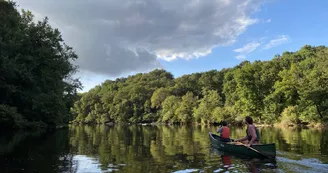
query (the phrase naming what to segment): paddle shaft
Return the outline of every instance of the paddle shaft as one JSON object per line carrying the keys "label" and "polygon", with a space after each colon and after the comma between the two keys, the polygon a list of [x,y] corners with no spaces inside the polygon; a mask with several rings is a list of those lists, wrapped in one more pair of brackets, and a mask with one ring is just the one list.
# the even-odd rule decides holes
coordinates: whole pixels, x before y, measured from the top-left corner
{"label": "paddle shaft", "polygon": [[236,143],[244,146],[262,155],[268,158],[271,158],[266,155],[251,147],[249,147],[244,144],[240,142],[236,142]]}

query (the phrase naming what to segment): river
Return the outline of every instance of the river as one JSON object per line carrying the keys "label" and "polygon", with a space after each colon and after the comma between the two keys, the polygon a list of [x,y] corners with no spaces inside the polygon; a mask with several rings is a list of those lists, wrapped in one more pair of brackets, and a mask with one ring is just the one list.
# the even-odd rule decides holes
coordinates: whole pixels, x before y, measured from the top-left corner
{"label": "river", "polygon": [[[2,134],[0,138],[0,173],[29,172],[49,173],[56,172],[70,172],[85,173],[108,172],[122,172],[127,173],[150,172],[154,173],[161,172],[187,173],[192,172],[311,172],[328,172],[328,130],[303,129],[281,128],[264,127],[259,129],[261,134],[261,143],[276,143],[277,155],[275,161],[269,161],[254,159],[242,159],[232,156],[221,156],[221,152],[211,147],[208,132],[215,132],[217,127],[211,126],[150,126],[135,125],[127,126],[121,125],[103,126],[75,126],[50,133],[24,133]],[[231,132],[232,138],[238,138],[244,136],[245,128],[232,128]]]}

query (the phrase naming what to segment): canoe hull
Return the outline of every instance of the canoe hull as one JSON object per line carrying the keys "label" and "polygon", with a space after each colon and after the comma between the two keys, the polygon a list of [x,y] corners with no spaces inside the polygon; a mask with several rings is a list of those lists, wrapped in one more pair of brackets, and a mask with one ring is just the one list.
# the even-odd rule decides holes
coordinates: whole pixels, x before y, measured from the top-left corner
{"label": "canoe hull", "polygon": [[[211,133],[209,133],[209,136],[211,141],[211,145],[217,149],[220,150],[224,151],[226,153],[230,153],[247,156],[248,157],[252,157],[263,158],[264,156],[244,146],[240,145],[238,145],[230,144],[219,141],[219,136]],[[276,155],[276,148],[274,143],[272,144],[256,145],[252,145],[252,149],[253,148],[269,157],[275,157]]]}

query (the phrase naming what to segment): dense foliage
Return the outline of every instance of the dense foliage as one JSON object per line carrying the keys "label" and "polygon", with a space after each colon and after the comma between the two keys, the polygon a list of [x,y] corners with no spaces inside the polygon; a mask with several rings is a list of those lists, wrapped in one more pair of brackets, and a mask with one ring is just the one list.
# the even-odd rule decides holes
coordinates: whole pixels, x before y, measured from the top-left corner
{"label": "dense foliage", "polygon": [[36,127],[40,128],[53,127],[60,124],[69,122],[71,118],[70,109],[73,106],[77,88],[81,87],[79,81],[71,77],[77,68],[70,62],[78,57],[62,40],[60,33],[57,29],[52,29],[46,17],[43,21],[33,22],[33,15],[27,11],[18,12],[14,3],[2,0],[0,0],[0,99],[0,128],[32,128]]}
{"label": "dense foliage", "polygon": [[81,98],[75,103],[73,110],[76,116],[75,122],[84,123],[127,122],[148,122],[189,123],[193,122],[206,123],[213,123],[224,119],[233,122],[239,122],[247,115],[254,117],[257,122],[270,124],[280,122],[291,124],[306,123],[320,123],[328,119],[328,48],[321,46],[317,47],[305,46],[300,50],[296,52],[286,52],[281,55],[277,55],[270,61],[256,61],[252,63],[245,61],[234,67],[219,71],[215,70],[187,75],[174,79],[171,73],[164,70],[155,70],[149,73],[139,74],[125,78],[120,78],[114,81],[109,80],[85,93],[81,94]]}

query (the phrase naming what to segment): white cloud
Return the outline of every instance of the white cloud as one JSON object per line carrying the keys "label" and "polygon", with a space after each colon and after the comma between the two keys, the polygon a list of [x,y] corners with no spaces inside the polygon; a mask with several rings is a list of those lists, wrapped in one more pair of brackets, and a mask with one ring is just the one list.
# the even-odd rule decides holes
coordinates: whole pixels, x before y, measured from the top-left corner
{"label": "white cloud", "polygon": [[240,48],[234,50],[234,52],[236,52],[240,54],[235,57],[240,60],[241,59],[246,59],[246,55],[256,50],[261,44],[262,43],[256,42],[251,42],[247,44]]}
{"label": "white cloud", "polygon": [[260,46],[262,44],[258,42],[252,42],[250,43],[249,43],[240,48],[233,50],[236,52],[243,54],[247,54],[252,52],[256,50],[256,48]]}
{"label": "white cloud", "polygon": [[236,59],[241,60],[246,59],[246,56],[242,55],[238,55],[237,54]]}
{"label": "white cloud", "polygon": [[86,70],[100,74],[105,74],[109,76],[119,76],[134,71],[141,72],[156,68],[160,68],[161,65],[158,59],[169,61],[179,58],[188,59],[198,58],[211,53],[213,48],[234,43],[237,37],[242,33],[251,25],[255,24],[258,20],[249,16],[258,10],[263,0],[249,0],[245,2],[237,0],[217,0],[213,1],[201,0],[112,0],[72,0],[68,1],[40,0],[17,0],[17,4],[22,8],[28,9],[40,16],[48,16],[51,23],[54,23],[62,33],[65,41],[77,51],[79,58],[76,62],[82,70]]}
{"label": "white cloud", "polygon": [[280,36],[279,36],[276,38],[269,41],[269,43],[268,43],[265,45],[264,45],[263,49],[269,49],[280,45],[285,43],[289,41],[289,37],[286,35],[282,35]]}

